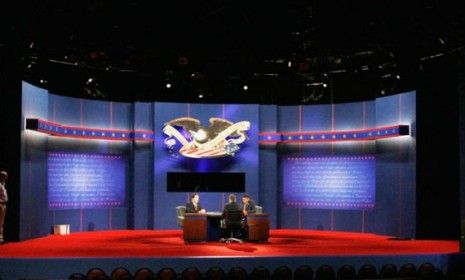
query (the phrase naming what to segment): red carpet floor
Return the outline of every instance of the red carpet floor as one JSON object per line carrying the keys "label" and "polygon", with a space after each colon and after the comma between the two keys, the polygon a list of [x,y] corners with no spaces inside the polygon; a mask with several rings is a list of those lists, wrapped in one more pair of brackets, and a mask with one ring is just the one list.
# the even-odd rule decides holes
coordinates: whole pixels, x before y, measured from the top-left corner
{"label": "red carpet floor", "polygon": [[236,244],[225,244],[217,242],[196,243],[186,245],[181,238],[182,234],[181,230],[118,230],[116,231],[102,231],[75,233],[65,236],[52,235],[45,237],[19,242],[8,243],[0,247],[0,258],[17,258],[32,257],[37,258],[60,257],[184,257],[243,256],[247,257],[286,256],[336,256],[359,255],[389,255],[412,254],[443,254],[459,252],[459,241],[417,240],[390,240],[389,237],[371,234],[325,231],[303,230],[272,230],[269,242],[261,244],[252,243]]}

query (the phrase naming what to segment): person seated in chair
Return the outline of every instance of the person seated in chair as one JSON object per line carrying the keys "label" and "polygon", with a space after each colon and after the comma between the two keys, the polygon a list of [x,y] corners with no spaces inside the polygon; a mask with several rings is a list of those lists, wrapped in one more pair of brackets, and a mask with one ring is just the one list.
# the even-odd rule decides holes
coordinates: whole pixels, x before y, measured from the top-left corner
{"label": "person seated in chair", "polygon": [[190,202],[186,203],[186,213],[197,213],[202,214],[206,213],[205,209],[200,205],[199,200],[199,194],[197,193],[193,193],[191,196]]}
{"label": "person seated in chair", "polygon": [[256,205],[255,203],[248,194],[243,194],[242,198],[243,206],[242,204],[242,209],[244,217],[244,225],[242,234],[246,239],[248,236],[248,232],[247,215],[250,214],[256,213]]}
{"label": "person seated in chair", "polygon": [[230,194],[229,197],[229,203],[225,205],[223,210],[222,217],[225,218],[228,211],[241,211],[242,209],[238,203],[237,202],[237,198],[235,194]]}
{"label": "person seated in chair", "polygon": [[225,219],[226,227],[227,229],[228,227],[228,221],[229,217],[228,214],[234,212],[239,213],[240,215],[238,222],[241,223],[242,223],[242,219],[243,215],[242,214],[242,210],[241,206],[237,203],[237,198],[235,194],[230,194],[229,197],[229,203],[225,205],[223,210],[222,215],[223,219]]}
{"label": "person seated in chair", "polygon": [[243,194],[242,199],[243,204],[242,208],[244,217],[245,217],[249,214],[256,213],[256,205],[255,203],[248,194]]}

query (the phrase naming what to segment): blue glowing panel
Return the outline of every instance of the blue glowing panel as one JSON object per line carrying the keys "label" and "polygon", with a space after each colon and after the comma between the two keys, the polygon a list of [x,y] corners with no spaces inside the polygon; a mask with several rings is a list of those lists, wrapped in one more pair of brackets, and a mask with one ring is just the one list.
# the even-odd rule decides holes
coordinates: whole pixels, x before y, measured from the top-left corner
{"label": "blue glowing panel", "polygon": [[123,207],[125,200],[125,160],[121,155],[97,154],[48,153],[48,201],[49,209],[53,210],[60,209],[104,208]]}
{"label": "blue glowing panel", "polygon": [[375,205],[375,156],[330,156],[328,157],[285,157],[283,163],[284,170],[283,179],[283,197],[284,205],[288,207],[323,209],[335,209],[352,210],[373,209]]}

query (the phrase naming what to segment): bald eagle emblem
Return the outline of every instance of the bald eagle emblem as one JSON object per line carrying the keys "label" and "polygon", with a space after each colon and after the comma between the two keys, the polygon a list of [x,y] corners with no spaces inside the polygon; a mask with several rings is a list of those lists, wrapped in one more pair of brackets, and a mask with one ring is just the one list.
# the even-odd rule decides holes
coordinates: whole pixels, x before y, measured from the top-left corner
{"label": "bald eagle emblem", "polygon": [[164,142],[169,149],[173,149],[178,142],[183,146],[179,150],[179,154],[186,157],[193,158],[213,158],[229,156],[234,156],[239,149],[239,145],[247,139],[246,131],[250,129],[250,122],[244,121],[233,123],[225,119],[219,118],[209,118],[209,127],[202,126],[200,121],[194,118],[188,117],[181,117],[165,123],[163,130],[164,134],[167,135]]}

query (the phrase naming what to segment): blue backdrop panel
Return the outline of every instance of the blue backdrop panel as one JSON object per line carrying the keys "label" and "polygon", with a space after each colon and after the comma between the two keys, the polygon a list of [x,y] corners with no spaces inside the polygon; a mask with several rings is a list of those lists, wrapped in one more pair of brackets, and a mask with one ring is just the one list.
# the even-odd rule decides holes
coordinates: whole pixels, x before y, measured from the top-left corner
{"label": "blue backdrop panel", "polygon": [[[75,126],[82,126],[86,127],[128,130],[132,129],[132,105],[130,104],[78,99],[52,95],[49,96],[51,101],[49,111],[53,120],[61,124]],[[78,231],[111,229],[118,228],[127,228],[127,214],[128,210],[127,203],[122,207],[118,207],[106,209],[82,209],[74,210],[79,213],[78,220],[74,219],[69,219],[66,223],[71,224],[71,229]],[[124,155],[127,160],[131,152],[131,144],[126,142],[114,142],[102,140],[91,141],[87,140],[55,139],[55,137],[50,137],[47,151],[93,153],[110,154],[119,154]],[[125,183],[126,197],[131,198],[129,192],[131,172],[126,166],[127,174]],[[54,211],[58,213],[50,213],[52,217],[63,217],[63,213],[59,213],[61,211]]]}
{"label": "blue backdrop panel", "polygon": [[[212,104],[189,104],[167,103],[155,103],[154,123],[155,127],[154,162],[154,224],[156,228],[176,228],[175,206],[185,204],[191,194],[187,193],[168,193],[166,185],[166,172],[244,172],[246,176],[246,191],[254,198],[258,197],[258,105],[234,105]],[[210,159],[195,159],[182,157],[175,149],[171,154],[164,142],[166,137],[162,131],[165,123],[180,117],[191,117],[199,120],[203,126],[208,126],[210,117],[224,118],[232,122],[249,121],[251,126],[248,132],[249,139],[240,145],[240,149],[234,157],[229,157]],[[201,194],[201,204],[208,211],[221,211],[226,201],[227,194],[211,192]]]}
{"label": "blue backdrop panel", "polygon": [[281,106],[283,107],[278,107],[278,130],[281,132],[288,132],[299,131],[299,106]]}
{"label": "blue backdrop panel", "polygon": [[124,206],[126,198],[125,180],[126,174],[125,160],[122,155],[89,154],[83,153],[48,153],[48,204],[49,210],[80,209],[107,208],[111,208],[119,206]]}
{"label": "blue backdrop panel", "polygon": [[[133,173],[133,198],[132,207],[128,210],[133,212],[130,217],[134,218],[133,224],[135,229],[151,229],[154,227],[153,222],[153,202],[154,194],[153,171],[153,142],[146,142],[136,141],[134,144],[134,156],[132,161]],[[154,103],[134,103],[134,130],[143,130],[154,131]]]}
{"label": "blue backdrop panel", "polygon": [[[278,199],[278,160],[276,144],[267,144],[265,145],[260,145],[259,156],[260,163],[259,170],[259,194],[257,202],[262,206],[265,213],[269,213],[270,221],[270,227],[275,228],[277,227],[279,213],[277,207],[276,207]],[[259,118],[260,122],[260,132],[277,132],[278,120],[278,115],[277,106],[273,105],[262,105],[259,109],[260,114]]]}
{"label": "blue backdrop panel", "polygon": [[25,82],[22,82],[22,116],[23,114],[22,125],[23,128],[25,124],[25,120],[24,116],[26,115],[31,118],[38,118],[47,119],[49,114],[48,105],[49,101],[48,96],[49,94],[47,90],[37,87]]}
{"label": "blue backdrop panel", "polygon": [[364,128],[364,123],[367,119],[364,117],[365,111],[365,102],[360,102],[356,103],[352,103],[338,104],[334,105],[334,117],[333,121],[335,130],[355,130]]}
{"label": "blue backdrop panel", "polygon": [[[281,207],[283,203],[282,198],[282,194],[283,190],[281,156],[283,154],[293,154],[298,155],[301,151],[301,145],[285,145],[281,143],[277,145],[278,156],[278,170],[279,178],[277,207],[279,215],[278,218],[278,228],[297,228],[301,226],[300,209],[294,209]],[[302,112],[303,108],[300,106],[278,106],[278,130],[281,132],[296,132],[300,130]],[[283,135],[284,140],[287,137]],[[323,120],[324,116],[322,116]]]}
{"label": "blue backdrop panel", "polygon": [[[412,238],[415,234],[416,149],[415,144],[415,93],[411,92],[364,102],[344,104],[296,106],[155,103],[136,103],[132,104],[78,99],[53,95],[42,89],[23,83],[23,127],[26,118],[39,118],[65,125],[112,129],[154,131],[154,142],[132,141],[85,140],[50,136],[27,130],[22,130],[21,163],[21,211],[20,216],[21,240],[48,234],[54,224],[70,223],[72,231],[80,231],[125,228],[176,228],[175,206],[184,205],[191,193],[167,193],[166,188],[166,172],[199,172],[213,171],[246,173],[246,191],[269,213],[272,227],[281,228],[299,228],[372,232]],[[373,210],[348,210],[289,208],[283,206],[282,196],[283,188],[282,157],[347,156],[360,156],[373,154],[376,158],[376,204]],[[120,154],[127,158],[126,197],[125,207],[103,209],[47,210],[47,156],[49,152]],[[206,126],[210,117],[224,118],[234,122],[246,120],[251,122],[248,140],[240,145],[241,149],[234,158],[213,159],[183,159],[176,153],[170,153],[164,142],[165,136],[162,130],[165,123],[173,119],[188,116],[197,118]],[[348,130],[356,130],[398,124],[408,124],[412,135],[378,140],[289,144],[283,143],[258,145],[258,132],[282,132]],[[227,199],[227,193],[201,193],[201,202],[208,211],[221,210]]]}
{"label": "blue backdrop panel", "polygon": [[[375,127],[375,101],[366,101],[362,102],[341,104],[337,104],[333,106],[334,114],[334,121],[333,119],[334,130],[360,130]],[[335,210],[331,211],[330,219],[331,219],[332,228],[336,230],[351,231],[358,231],[365,232],[369,223],[367,218],[376,211],[376,204],[375,209],[357,210],[345,210],[341,211]],[[351,156],[366,155],[370,156],[375,154],[375,141],[370,141],[356,142],[351,141],[343,142],[333,143],[331,148],[334,155],[347,155]]]}
{"label": "blue backdrop panel", "polygon": [[[25,239],[50,234],[53,225],[65,223],[71,225],[71,231],[81,231],[118,228],[128,228],[127,209],[126,205],[118,208],[100,209],[48,210],[47,154],[53,152],[90,153],[117,154],[127,156],[131,154],[131,144],[124,142],[112,143],[102,140],[96,140],[62,139],[58,137],[44,135],[34,132],[24,130],[22,134],[21,215],[21,231],[20,238]],[[43,90],[24,83],[23,88],[23,124],[26,118],[39,118],[59,123],[64,125],[108,128],[112,126],[119,129],[132,129],[132,104],[112,104],[107,102],[84,100],[53,95]],[[128,176],[124,183],[127,192],[129,187],[131,174],[127,171]],[[113,109],[117,110],[118,114],[111,114]],[[129,170],[126,165],[125,170]]]}
{"label": "blue backdrop panel", "polygon": [[[283,194],[282,158],[288,156],[302,156],[304,153],[318,155],[323,155],[329,152],[329,144],[315,144],[280,144],[279,149],[280,171],[279,202],[278,206],[280,210],[280,227],[285,228],[323,228],[327,229],[331,226],[327,223],[329,215],[328,210],[316,210],[312,211],[307,209],[293,208],[283,207],[282,192]],[[279,108],[280,124],[280,131],[285,132],[310,131],[327,131],[331,126],[331,107],[327,105],[314,105],[312,106],[287,106]],[[311,219],[306,217],[312,217]]]}
{"label": "blue backdrop panel", "polygon": [[[21,137],[21,165],[20,214],[20,240],[47,235],[50,231],[50,224],[43,226],[44,221],[47,221],[48,217],[46,193],[47,171],[46,161],[47,155],[47,137],[37,132],[22,130]],[[48,91],[23,82],[22,87],[22,118],[21,122],[23,129],[25,126],[25,120],[27,117],[48,119]]]}
{"label": "blue backdrop panel", "polygon": [[[335,113],[335,130],[344,130],[351,129],[358,130],[375,127],[376,118],[375,101],[364,101],[366,102],[343,104],[338,104],[335,108],[336,112]],[[371,223],[370,217],[373,216],[377,208],[375,205],[375,209],[358,211],[333,211],[333,220],[334,228],[338,230],[351,231],[359,231],[364,232],[369,231],[368,228]],[[364,141],[362,142],[349,142],[337,143],[333,145],[333,154],[352,155],[376,155],[376,141]],[[348,122],[350,120],[354,121],[352,125]]]}
{"label": "blue backdrop panel", "polygon": [[[330,105],[313,105],[309,106],[301,106],[300,109],[302,112],[302,131],[326,131],[331,130],[332,122],[333,107]],[[288,126],[284,122],[282,127],[286,127],[284,131],[292,131],[295,125]],[[297,124],[298,119],[292,121]],[[299,107],[293,109],[295,110],[299,110]]]}
{"label": "blue backdrop panel", "polygon": [[415,111],[415,92],[409,92],[407,93],[377,99],[376,106],[376,126],[382,126],[391,125],[397,123],[408,124],[412,132],[412,135],[399,137],[392,139],[385,139],[376,141],[377,165],[377,198],[377,203],[381,209],[387,209],[384,211],[377,211],[375,220],[385,220],[385,226],[376,225],[373,230],[377,232],[402,237],[415,237],[416,195],[416,167],[415,126],[416,122]]}
{"label": "blue backdrop panel", "polygon": [[[415,157],[415,146],[412,136],[406,136],[401,139],[386,139],[374,141],[325,143],[317,144],[281,144],[279,148],[280,158],[296,156],[316,156],[377,155],[376,176],[377,188],[375,209],[364,211],[305,209],[290,209],[283,206],[281,192],[279,196],[281,201],[277,206],[281,208],[280,227],[288,228],[310,228],[376,232],[395,235],[414,236],[415,232],[415,211],[410,207],[415,205],[415,170],[415,162],[408,158]],[[330,105],[292,106],[279,108],[280,128],[281,132],[304,131],[359,130],[366,128],[399,124],[409,124],[414,130],[415,103],[414,92],[366,102]],[[393,146],[404,155],[404,159],[385,154],[386,147]],[[392,167],[385,164],[386,160],[394,163],[397,167],[408,171],[394,174]],[[282,176],[279,182],[282,190]],[[399,141],[403,143],[399,148]]]}
{"label": "blue backdrop panel", "polygon": [[56,122],[73,126],[80,126],[81,114],[81,105],[79,99],[56,95],[50,94],[49,97],[48,120],[52,122]]}
{"label": "blue backdrop panel", "polygon": [[283,198],[285,206],[318,209],[359,210],[374,209],[375,195],[375,160],[374,156],[325,156],[323,157],[292,157],[284,158],[283,165]]}

